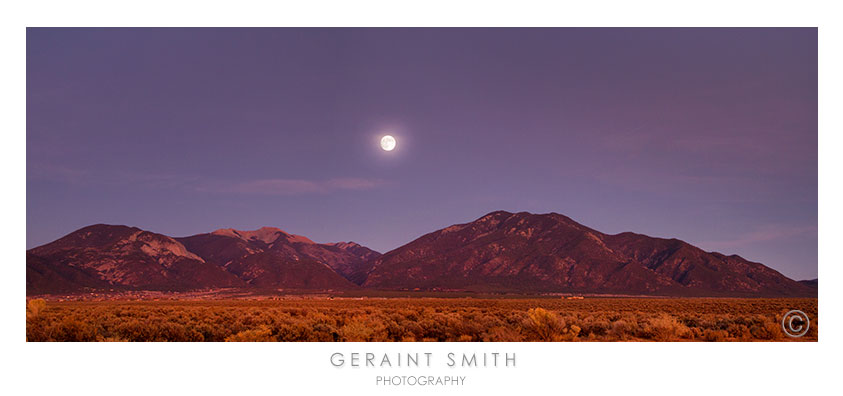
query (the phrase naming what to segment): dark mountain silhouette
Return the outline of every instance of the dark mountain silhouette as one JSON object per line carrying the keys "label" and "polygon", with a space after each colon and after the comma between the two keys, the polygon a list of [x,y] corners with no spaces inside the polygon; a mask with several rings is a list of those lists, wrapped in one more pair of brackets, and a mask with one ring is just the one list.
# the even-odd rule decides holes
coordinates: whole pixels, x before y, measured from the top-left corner
{"label": "dark mountain silhouette", "polygon": [[347,289],[359,287],[344,276],[363,282],[360,273],[364,274],[369,260],[380,254],[354,243],[316,244],[304,237],[288,234],[278,229],[266,227],[255,231],[219,230],[212,233],[182,238],[173,238],[132,227],[108,225],[93,225],[79,230],[49,244],[27,251],[27,294],[69,293],[92,290],[156,290],[179,291],[210,288],[248,288],[323,290]]}
{"label": "dark mountain silhouette", "polygon": [[186,249],[182,244],[169,237],[131,227],[98,224],[83,228],[51,243],[27,251],[27,294],[80,291],[85,288],[112,289],[184,290],[208,287],[236,287],[245,286],[244,282],[216,265],[209,263]]}
{"label": "dark mountain silhouette", "polygon": [[736,256],[704,251],[678,239],[655,238],[628,232],[611,236],[584,226],[560,214],[511,213],[498,210],[469,223],[454,225],[428,234],[383,255],[353,242],[322,244],[268,226],[251,232],[227,229],[177,239],[127,226],[93,225],[74,232],[54,242],[27,251],[27,294],[70,293],[91,290],[115,289],[176,291],[220,287],[322,291],[364,288],[387,290],[425,290],[527,293],[561,293],[690,296],[817,296],[816,280],[796,282],[763,265]]}
{"label": "dark mountain silhouette", "polygon": [[425,235],[376,259],[363,286],[378,289],[465,290],[488,291],[600,293],[693,296],[746,295],[765,295],[776,296],[815,295],[815,291],[761,264],[748,261],[740,257],[706,252],[680,240],[655,238],[633,233],[607,235],[584,226],[560,214],[512,213],[498,210],[469,223],[454,225]]}
{"label": "dark mountain silhouette", "polygon": [[326,245],[348,252],[354,257],[360,259],[360,261],[355,260],[351,261],[337,261],[333,266],[338,272],[357,285],[361,285],[365,280],[368,273],[371,269],[371,266],[376,258],[380,257],[381,253],[375,251],[354,242],[339,242]]}
{"label": "dark mountain silhouette", "polygon": [[287,233],[277,228],[265,227],[254,231],[241,231],[230,229],[221,229],[208,234],[202,234],[176,239],[208,262],[218,265],[251,285],[263,287],[273,287],[303,289],[331,289],[356,287],[355,280],[362,284],[361,272],[365,275],[367,262],[381,254],[354,243],[318,244],[305,237]]}
{"label": "dark mountain silhouette", "polygon": [[798,282],[804,285],[809,286],[814,288],[818,288],[818,279],[813,279],[809,280],[801,280]]}

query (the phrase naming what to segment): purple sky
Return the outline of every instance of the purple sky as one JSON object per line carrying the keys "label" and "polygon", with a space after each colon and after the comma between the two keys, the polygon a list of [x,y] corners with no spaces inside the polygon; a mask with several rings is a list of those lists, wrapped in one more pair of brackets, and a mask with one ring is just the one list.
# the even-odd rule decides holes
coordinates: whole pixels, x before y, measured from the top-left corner
{"label": "purple sky", "polygon": [[[27,29],[27,249],[45,243],[93,223],[125,224],[178,237],[230,227],[244,229],[273,226],[322,242],[351,240],[385,252],[438,228],[472,220],[492,210],[559,212],[607,234],[628,231],[682,239],[703,248],[762,262],[797,280],[817,277],[817,30],[812,29]],[[378,137],[388,132],[398,139],[398,149],[388,153],[378,149]]]}

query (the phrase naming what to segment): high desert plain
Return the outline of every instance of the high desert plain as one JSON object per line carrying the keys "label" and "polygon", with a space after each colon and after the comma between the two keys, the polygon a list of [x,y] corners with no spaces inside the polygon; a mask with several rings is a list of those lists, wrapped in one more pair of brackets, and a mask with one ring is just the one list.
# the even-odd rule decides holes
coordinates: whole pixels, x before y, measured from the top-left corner
{"label": "high desert plain", "polygon": [[[562,215],[498,212],[465,224],[458,224],[428,234],[385,255],[351,242],[317,244],[308,238],[268,227],[253,231],[224,230],[183,238],[172,238],[130,227],[98,225],[86,227],[52,243],[28,251],[27,341],[580,341],[816,341],[818,332],[816,282],[796,282],[761,264],[730,256],[706,252],[679,240],[654,238],[632,233],[609,235],[585,227]],[[810,329],[798,338],[785,335],[782,325],[785,314],[795,309],[807,314]]]}

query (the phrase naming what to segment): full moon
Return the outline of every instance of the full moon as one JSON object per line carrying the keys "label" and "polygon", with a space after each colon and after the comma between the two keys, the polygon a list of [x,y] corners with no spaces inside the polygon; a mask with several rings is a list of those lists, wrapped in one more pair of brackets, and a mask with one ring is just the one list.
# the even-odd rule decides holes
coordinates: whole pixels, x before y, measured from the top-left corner
{"label": "full moon", "polygon": [[389,135],[384,135],[386,136],[383,136],[380,142],[381,146],[382,149],[386,151],[392,151],[396,146],[396,142],[395,138]]}

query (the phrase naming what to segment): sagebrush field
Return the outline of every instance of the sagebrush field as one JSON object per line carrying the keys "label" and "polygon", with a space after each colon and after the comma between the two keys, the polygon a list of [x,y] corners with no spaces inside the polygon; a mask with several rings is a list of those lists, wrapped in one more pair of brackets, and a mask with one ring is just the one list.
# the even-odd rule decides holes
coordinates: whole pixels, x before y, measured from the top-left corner
{"label": "sagebrush field", "polygon": [[[818,336],[817,299],[704,299],[598,298],[575,300],[537,298],[527,299],[418,298],[320,299],[301,298],[285,300],[131,301],[91,301],[57,302],[35,299],[27,301],[26,341],[377,341],[781,341],[816,341]],[[810,318],[810,330],[804,337],[794,339],[784,335],[781,326],[782,315],[790,309],[803,310]]]}

